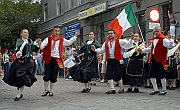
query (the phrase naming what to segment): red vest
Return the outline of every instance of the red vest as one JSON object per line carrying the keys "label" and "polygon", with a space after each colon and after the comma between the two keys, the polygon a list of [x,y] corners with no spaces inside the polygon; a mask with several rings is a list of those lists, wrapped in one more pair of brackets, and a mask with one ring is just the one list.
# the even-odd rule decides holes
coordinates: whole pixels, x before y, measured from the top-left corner
{"label": "red vest", "polygon": [[[114,55],[115,59],[120,60],[122,60],[122,51],[119,43],[119,39],[115,39],[115,44]],[[107,39],[105,44],[106,58],[106,62],[108,60],[109,54],[108,40]]]}
{"label": "red vest", "polygon": [[[52,40],[53,40],[51,36],[48,37],[48,42],[47,46],[43,49],[43,53],[42,57],[44,61],[48,64],[51,60],[51,54]],[[60,39],[59,44],[59,51],[60,59],[64,58],[63,57],[63,41],[64,43],[63,37],[60,37],[59,41]]]}
{"label": "red vest", "polygon": [[157,62],[161,62],[166,60],[167,52],[167,48],[163,46],[163,39],[166,37],[162,34],[161,34],[156,37],[159,39],[157,43],[155,48],[154,49],[154,58]]}

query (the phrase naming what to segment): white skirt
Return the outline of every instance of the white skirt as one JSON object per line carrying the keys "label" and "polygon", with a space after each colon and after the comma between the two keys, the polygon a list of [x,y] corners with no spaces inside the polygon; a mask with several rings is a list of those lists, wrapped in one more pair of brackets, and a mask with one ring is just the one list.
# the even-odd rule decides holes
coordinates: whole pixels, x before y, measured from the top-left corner
{"label": "white skirt", "polygon": [[74,66],[75,64],[72,59],[68,59],[63,62],[64,67],[70,68]]}

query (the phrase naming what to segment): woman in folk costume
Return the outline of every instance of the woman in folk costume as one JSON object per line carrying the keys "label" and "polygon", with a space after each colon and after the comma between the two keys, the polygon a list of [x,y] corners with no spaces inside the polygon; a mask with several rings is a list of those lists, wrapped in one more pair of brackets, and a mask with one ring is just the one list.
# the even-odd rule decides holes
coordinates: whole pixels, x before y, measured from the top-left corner
{"label": "woman in folk costume", "polygon": [[8,85],[14,86],[18,88],[18,93],[14,100],[14,101],[18,101],[19,99],[23,97],[22,90],[23,92],[24,86],[31,87],[36,80],[37,82],[37,80],[34,75],[35,69],[35,63],[33,59],[32,58],[32,54],[33,52],[37,52],[39,48],[33,44],[35,43],[30,39],[27,37],[29,37],[29,33],[27,29],[24,29],[20,32],[21,38],[18,38],[16,42],[16,54],[18,58],[12,63],[10,69],[3,79],[5,83],[10,84]]}
{"label": "woman in folk costume", "polygon": [[113,30],[109,30],[108,32],[108,36],[109,36],[107,40],[103,43],[102,48],[94,49],[96,48],[92,46],[92,49],[96,52],[100,54],[100,53],[104,53],[105,51],[106,55],[107,67],[106,73],[107,79],[110,85],[110,90],[105,93],[108,94],[115,94],[116,92],[115,90],[113,81],[115,81],[119,83],[120,88],[119,93],[122,93],[123,91],[122,76],[121,69],[120,60],[122,60],[122,52],[121,48],[125,48],[127,49],[131,47],[132,45],[132,41],[131,39],[128,41],[124,39],[119,39],[115,38],[116,35],[114,31]]}
{"label": "woman in folk costume", "polygon": [[94,37],[94,32],[90,32],[89,35],[89,40],[86,41],[81,47],[79,52],[77,53],[82,54],[84,54],[80,57],[81,61],[81,62],[78,67],[76,71],[74,76],[74,80],[79,82],[84,83],[85,87],[81,92],[82,93],[89,93],[91,89],[90,84],[92,78],[97,78],[98,76],[98,65],[97,56],[96,52],[95,52],[91,50],[91,46],[93,45],[97,48],[99,48],[100,47],[99,42],[94,39],[95,35]]}
{"label": "woman in folk costume", "polygon": [[[175,90],[176,86],[176,79],[178,78],[178,74],[177,69],[178,62],[177,60],[179,55],[178,50],[180,44],[179,42],[176,46],[171,49],[170,48],[167,55],[168,59],[169,71],[167,71],[166,76],[167,83],[166,88],[170,90]],[[170,31],[168,31],[168,35],[167,38],[170,38],[171,36]]]}
{"label": "woman in folk costume", "polygon": [[[151,58],[152,64],[150,70],[150,75],[149,73],[150,80],[153,86],[154,91],[150,93],[150,95],[154,95],[159,93],[159,95],[165,95],[167,93],[166,88],[166,81],[165,77],[166,75],[167,63],[166,59],[167,55],[167,48],[171,48],[174,47],[174,40],[171,38],[167,39],[162,33],[162,31],[161,27],[157,26],[156,28],[155,26],[154,32],[155,36],[152,45],[144,49],[137,49],[138,52],[147,53],[151,52],[152,57]],[[162,86],[162,90],[163,91],[159,92],[157,87],[156,78],[160,79],[161,81]]]}
{"label": "woman in folk costume", "polygon": [[[57,77],[59,69],[59,67],[61,67],[63,63],[63,50],[64,46],[68,46],[72,44],[76,39],[79,34],[79,31],[76,31],[74,37],[72,37],[68,40],[60,36],[60,27],[56,26],[54,26],[53,30],[53,34],[45,39],[44,40],[41,44],[40,42],[40,48],[43,49],[43,59],[45,62],[45,71],[43,79],[44,81],[44,86],[45,90],[42,95],[43,96],[47,96],[49,93],[49,96],[53,96],[53,92],[52,92],[54,85],[55,82],[57,82]],[[50,89],[48,89],[49,84],[50,82]]]}
{"label": "woman in folk costume", "polygon": [[[140,43],[140,38],[139,34],[135,34],[131,33],[132,36],[134,36],[132,48],[130,49],[125,53],[124,52],[124,56],[126,59],[128,55],[129,59],[126,69],[127,78],[128,77],[129,77],[127,82],[128,82],[130,86],[126,92],[139,92],[139,90],[138,86],[141,86],[143,83],[143,78],[144,64],[143,57],[144,55],[140,53],[139,54],[136,50],[136,48],[145,48],[145,44],[141,42]],[[133,91],[132,89],[133,85],[134,87],[135,86]]]}

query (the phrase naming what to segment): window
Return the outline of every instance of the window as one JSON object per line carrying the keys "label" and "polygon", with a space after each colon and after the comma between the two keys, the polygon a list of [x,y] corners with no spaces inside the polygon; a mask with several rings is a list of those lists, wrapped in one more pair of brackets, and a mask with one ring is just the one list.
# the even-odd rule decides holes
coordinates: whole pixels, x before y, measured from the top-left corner
{"label": "window", "polygon": [[[173,12],[172,7],[172,3],[166,3],[168,4],[164,4],[160,7],[162,7],[162,17],[163,23],[162,21],[163,24],[163,28],[162,26],[163,30],[169,30],[169,26],[170,28],[169,23],[168,11],[168,9],[171,14]],[[166,32],[165,34],[167,34]]]}
{"label": "window", "polygon": [[57,0],[57,15],[60,15],[61,13],[61,1]]}
{"label": "window", "polygon": [[97,27],[97,31],[96,29],[97,34],[96,37],[100,44],[101,44],[105,41],[106,37],[104,35],[104,24],[102,23],[103,24],[98,24]]}
{"label": "window", "polygon": [[69,5],[68,3],[69,6],[69,9],[73,8],[73,1],[75,0],[68,0]]}
{"label": "window", "polygon": [[80,40],[80,44],[84,42],[83,39],[83,28],[80,28],[80,38],[79,36]]}
{"label": "window", "polygon": [[82,4],[82,0],[77,0],[77,5],[78,5]]}
{"label": "window", "polygon": [[44,4],[44,21],[47,21],[48,19],[48,4],[46,4],[48,3]]}

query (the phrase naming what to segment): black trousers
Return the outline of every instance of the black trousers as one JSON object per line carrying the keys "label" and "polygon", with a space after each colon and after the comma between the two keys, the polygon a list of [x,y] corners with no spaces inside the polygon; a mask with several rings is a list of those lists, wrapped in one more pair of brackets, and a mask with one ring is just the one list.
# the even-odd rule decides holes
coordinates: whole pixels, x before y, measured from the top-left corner
{"label": "black trousers", "polygon": [[51,81],[49,82],[53,83],[57,82],[57,77],[59,69],[59,67],[56,61],[56,59],[51,59],[50,63],[48,64],[45,63],[45,71],[43,79],[45,81]]}
{"label": "black trousers", "polygon": [[152,59],[152,64],[150,70],[149,78],[157,78],[161,79],[165,78],[166,74],[166,72],[162,65],[162,62],[160,62],[158,63],[153,57]]}
{"label": "black trousers", "polygon": [[107,80],[109,80],[113,79],[115,81],[119,81],[122,77],[121,66],[119,60],[113,59],[108,59],[107,62],[107,71],[106,69]]}

